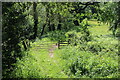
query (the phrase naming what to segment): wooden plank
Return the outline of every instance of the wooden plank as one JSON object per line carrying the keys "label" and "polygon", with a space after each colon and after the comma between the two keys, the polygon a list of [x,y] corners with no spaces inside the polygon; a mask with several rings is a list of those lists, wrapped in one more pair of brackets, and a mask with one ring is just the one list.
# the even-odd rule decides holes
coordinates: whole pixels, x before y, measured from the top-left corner
{"label": "wooden plank", "polygon": [[62,46],[68,46],[66,45],[59,45]]}
{"label": "wooden plank", "polygon": [[67,44],[59,44],[62,45],[69,45]]}
{"label": "wooden plank", "polygon": [[68,41],[58,41],[58,49],[60,49],[60,46],[66,46],[70,44],[70,43],[69,39]]}
{"label": "wooden plank", "polygon": [[69,44],[67,43],[58,43],[61,44]]}
{"label": "wooden plank", "polygon": [[64,42],[68,43],[68,41],[59,41],[59,43],[64,43]]}

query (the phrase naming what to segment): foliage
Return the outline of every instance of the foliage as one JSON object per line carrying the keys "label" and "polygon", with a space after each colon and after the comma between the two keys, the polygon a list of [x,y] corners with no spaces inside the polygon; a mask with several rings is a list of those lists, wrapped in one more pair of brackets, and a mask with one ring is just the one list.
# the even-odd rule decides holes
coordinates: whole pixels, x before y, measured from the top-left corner
{"label": "foliage", "polygon": [[[112,30],[114,36],[118,33],[120,32],[115,32],[118,30],[120,23],[119,25],[120,15],[120,2],[115,3],[117,2],[109,2],[107,3],[100,3],[100,7],[98,9],[98,13],[97,17],[98,15],[98,20],[102,21],[103,22],[111,24],[110,25],[110,30]],[[104,7],[103,8],[103,6],[104,6]]]}
{"label": "foliage", "polygon": [[32,28],[33,24],[32,20],[33,22],[33,17],[28,13],[32,11],[29,8],[31,4],[32,3],[15,3],[9,2],[11,3],[3,3],[2,9],[3,9],[2,13],[3,13],[2,17],[3,21],[2,19],[3,24],[2,31],[2,51],[3,55],[2,59],[3,63],[3,75],[8,75],[9,71],[6,71],[5,73],[5,69],[8,70],[6,69],[12,70],[12,68],[11,64],[16,62],[16,58],[18,57],[21,58],[22,56],[20,52],[24,50],[23,49],[21,45],[23,45],[22,42],[26,41],[27,38],[28,40],[33,33]]}
{"label": "foliage", "polygon": [[[45,38],[41,40],[38,40],[32,44],[30,45],[32,45],[30,51],[29,51],[24,54],[28,54],[23,57],[21,58],[23,59],[17,59],[17,63],[16,63],[12,65],[16,65],[15,66],[13,73],[12,71],[9,77],[14,78],[56,78],[67,77],[67,75],[66,75],[62,72],[61,72],[63,68],[62,66],[63,65],[58,62],[60,61],[59,58],[60,57],[58,57],[55,55],[54,54],[55,58],[51,59],[53,58],[50,58],[48,49],[50,49],[52,44],[56,42],[52,42],[50,39],[46,38]],[[58,65],[57,65],[58,63],[60,64]],[[43,48],[45,49],[40,49]]]}
{"label": "foliage", "polygon": [[[18,62],[14,64],[15,66],[14,71],[11,72],[11,78],[52,78],[116,78],[119,76],[118,71],[118,53],[117,49],[118,47],[117,40],[115,40],[115,38],[107,36],[106,37],[96,37],[94,36],[93,40],[89,41],[84,44],[82,43],[76,46],[71,45],[64,47],[61,49],[56,49],[54,52],[54,57],[52,58],[50,58],[49,53],[49,49],[50,49],[52,45],[56,43],[56,41],[51,41],[52,35],[51,38],[43,38],[42,40],[36,39],[36,42],[33,43],[32,42],[30,51],[26,52],[27,56],[26,54],[22,59],[18,59],[17,61]],[[69,31],[69,32],[65,34],[73,34],[72,39],[74,35],[74,34],[78,36],[80,35],[78,31],[77,33],[74,29],[73,31]],[[43,45],[43,47],[47,49],[41,49],[42,43]],[[94,34],[96,34],[96,32],[95,31],[91,33]],[[91,28],[95,28],[95,26],[93,27],[89,27]],[[98,33],[98,36],[102,33]],[[106,30],[106,28],[105,28],[102,30]],[[107,35],[106,31],[104,34],[106,33]],[[102,24],[101,26],[103,26]]]}
{"label": "foliage", "polygon": [[[98,27],[98,26],[94,25],[96,26],[89,27],[93,29],[91,29],[93,39],[90,41],[84,44],[83,43],[79,45],[75,46],[67,46],[59,50],[56,50],[56,54],[60,57],[64,65],[64,72],[71,77],[86,78],[117,78],[119,76],[118,71],[118,57],[119,59],[118,52],[118,40],[111,36],[108,36],[108,32],[104,32],[106,29],[107,31],[106,25],[102,25]],[[102,35],[104,34],[106,36],[100,36],[102,33]],[[101,28],[101,26],[105,26],[104,28]],[[96,30],[96,27],[99,30],[99,31]],[[76,32],[76,34],[77,34],[79,35],[80,34]],[[98,33],[96,34],[97,31]]]}
{"label": "foliage", "polygon": [[[119,32],[118,28],[119,24],[118,23],[120,19],[119,12],[119,3],[115,3],[107,2],[103,3],[89,2],[76,2],[72,3],[68,2],[63,3],[51,2],[40,3],[32,2],[26,3],[21,3],[15,2],[17,3],[3,3],[3,14],[2,18],[3,24],[2,31],[3,29],[2,39],[2,43],[3,51],[2,49],[3,57],[3,77],[6,78],[48,78],[76,78],[74,77],[83,78],[115,78],[119,75],[117,71],[118,69],[118,49],[117,39],[110,33],[112,32],[107,31],[109,25],[113,31],[114,35],[116,30]],[[49,56],[51,48],[56,44],[60,40],[64,41],[68,40],[71,44],[61,49],[56,49],[52,58]],[[102,21],[109,24],[107,25],[106,25],[99,21]],[[96,21],[98,18],[99,22]],[[33,43],[29,41],[35,42]]]}
{"label": "foliage", "polygon": [[81,26],[74,26],[74,28],[70,31],[69,31],[65,34],[68,39],[69,40],[71,44],[76,45],[82,44],[87,42],[91,40],[92,39],[89,31],[87,27],[88,27],[88,24],[86,19],[84,20],[83,21],[80,25]]}
{"label": "foliage", "polygon": [[66,39],[65,32],[63,31],[51,31],[53,32],[49,32],[47,35],[51,40],[56,41],[61,41],[59,40],[65,41]]}
{"label": "foliage", "polygon": [[64,31],[57,30],[59,31],[54,31],[50,32],[45,36],[47,36],[52,40],[57,41],[61,41],[59,40],[64,41],[68,40],[67,41],[69,40],[71,44],[75,45],[86,42],[91,40],[90,32],[89,31],[87,27],[88,25],[87,20],[83,20],[83,22],[79,25],[81,26],[75,26],[72,28],[71,29],[71,30],[66,31],[62,30]]}
{"label": "foliage", "polygon": [[[70,75],[70,77],[84,78],[88,77],[86,78],[104,78],[102,77],[108,78],[112,78],[119,75],[117,75],[118,67],[118,61],[117,63],[118,58],[117,54],[113,52],[106,52],[102,51],[98,53],[100,54],[93,54],[98,52],[91,53],[93,52],[90,52],[87,48],[87,51],[79,49],[79,47],[73,47],[67,46],[69,47],[63,48],[60,50],[56,51],[57,55],[58,53],[61,59],[62,57],[63,61],[63,62],[67,63],[63,65],[65,65],[64,68],[65,66],[64,70],[67,75]],[[97,49],[99,48],[95,47],[93,48]],[[97,51],[99,51],[98,49]]]}

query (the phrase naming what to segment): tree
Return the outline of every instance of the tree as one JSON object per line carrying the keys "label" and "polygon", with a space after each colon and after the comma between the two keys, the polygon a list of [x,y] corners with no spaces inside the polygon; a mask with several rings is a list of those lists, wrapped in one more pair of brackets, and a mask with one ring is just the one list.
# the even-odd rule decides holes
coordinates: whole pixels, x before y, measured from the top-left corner
{"label": "tree", "polygon": [[34,26],[33,30],[34,28],[34,33],[33,38],[36,39],[37,35],[38,26],[37,28],[38,21],[38,16],[36,8],[37,8],[37,3],[35,2],[33,2],[33,9],[34,21]]}
{"label": "tree", "polygon": [[[32,32],[32,26],[31,28],[32,24],[29,21],[30,16],[29,14],[30,8],[31,3],[17,3],[19,2],[15,3],[12,2],[8,3],[2,3],[2,21],[3,25],[2,30],[2,50],[3,56],[2,54],[3,68],[3,75],[9,76],[6,74],[13,69],[12,66],[13,68],[12,64],[16,62],[16,58],[21,58],[22,56],[23,55],[19,53],[22,51],[22,46],[20,45],[23,45],[25,49],[27,48],[26,43],[26,38],[27,40],[30,36]],[[6,72],[4,71],[7,70]]]}
{"label": "tree", "polygon": [[40,38],[44,33],[45,28],[48,23],[48,18],[49,14],[48,10],[49,11],[48,9],[49,5],[48,3],[41,3],[46,7],[45,11],[46,9],[46,17],[45,15],[46,20],[42,28],[42,29],[41,33]]}
{"label": "tree", "polygon": [[99,20],[105,23],[109,23],[110,25],[110,29],[108,30],[112,30],[114,36],[118,33],[115,31],[117,31],[119,27],[120,17],[120,2],[104,2],[106,3],[101,3],[99,8],[97,12],[99,13],[97,13],[98,15],[98,20]]}

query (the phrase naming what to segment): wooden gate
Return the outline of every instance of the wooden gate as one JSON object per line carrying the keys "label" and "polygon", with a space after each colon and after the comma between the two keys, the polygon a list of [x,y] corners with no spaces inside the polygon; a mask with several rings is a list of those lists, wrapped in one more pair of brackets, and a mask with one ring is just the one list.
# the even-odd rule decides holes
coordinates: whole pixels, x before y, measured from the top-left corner
{"label": "wooden gate", "polygon": [[69,40],[67,41],[58,41],[58,49],[60,49],[60,46],[66,46],[70,44]]}

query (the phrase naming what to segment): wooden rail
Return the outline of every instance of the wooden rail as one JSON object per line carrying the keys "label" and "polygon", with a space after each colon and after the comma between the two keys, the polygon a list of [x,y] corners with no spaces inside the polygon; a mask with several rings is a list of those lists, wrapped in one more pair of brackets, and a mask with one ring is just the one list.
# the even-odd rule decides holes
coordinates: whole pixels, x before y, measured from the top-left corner
{"label": "wooden rail", "polygon": [[60,49],[60,46],[66,46],[70,44],[69,40],[67,41],[58,41],[58,49]]}

